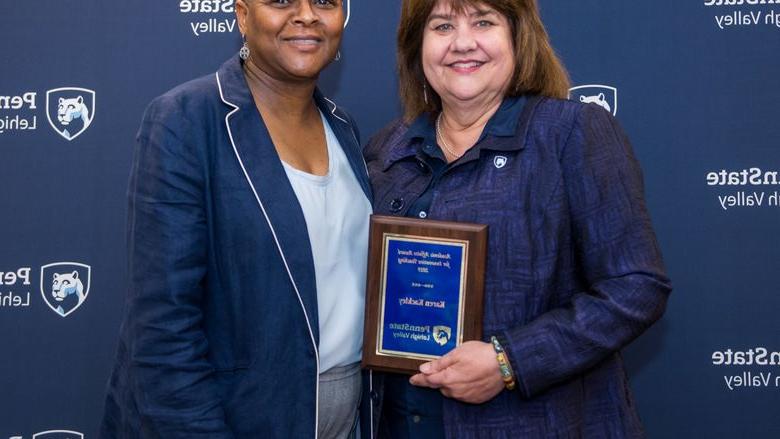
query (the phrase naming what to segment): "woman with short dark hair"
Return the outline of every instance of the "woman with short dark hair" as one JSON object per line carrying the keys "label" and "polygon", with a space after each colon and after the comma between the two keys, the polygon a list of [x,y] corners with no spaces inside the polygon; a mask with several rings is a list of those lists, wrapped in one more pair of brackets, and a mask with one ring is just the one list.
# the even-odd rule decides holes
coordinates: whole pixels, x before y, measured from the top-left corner
{"label": "woman with short dark hair", "polygon": [[115,369],[110,382],[101,433],[105,438],[347,438],[353,436],[361,387],[360,358],[370,192],[354,121],[316,88],[319,73],[337,57],[346,16],[341,0],[236,0],[237,21],[245,42],[240,52],[213,74],[182,85],[155,99],[146,111],[138,136],[129,191],[128,227],[130,286]]}

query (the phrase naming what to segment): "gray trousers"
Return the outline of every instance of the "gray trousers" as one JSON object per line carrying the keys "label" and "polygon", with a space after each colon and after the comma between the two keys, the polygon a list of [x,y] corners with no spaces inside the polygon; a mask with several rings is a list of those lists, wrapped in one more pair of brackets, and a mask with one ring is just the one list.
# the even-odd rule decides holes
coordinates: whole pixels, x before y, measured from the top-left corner
{"label": "gray trousers", "polygon": [[334,367],[321,374],[319,378],[318,425],[318,439],[353,439],[356,433],[357,417],[362,385],[360,363],[354,363],[346,366]]}

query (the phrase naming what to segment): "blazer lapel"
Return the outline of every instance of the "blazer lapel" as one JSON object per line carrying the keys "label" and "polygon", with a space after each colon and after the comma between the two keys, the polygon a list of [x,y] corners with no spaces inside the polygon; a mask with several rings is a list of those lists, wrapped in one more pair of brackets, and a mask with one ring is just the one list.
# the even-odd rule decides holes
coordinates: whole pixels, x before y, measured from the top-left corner
{"label": "blazer lapel", "polygon": [[314,96],[316,103],[320,110],[325,116],[347,157],[351,168],[368,200],[371,201],[372,197],[367,169],[362,153],[362,149],[354,123],[335,103],[326,97],[317,89]]}
{"label": "blazer lapel", "polygon": [[319,342],[318,311],[314,265],[304,215],[268,132],[256,107],[244,78],[240,62],[237,56],[224,64],[217,73],[218,84],[223,102],[233,108],[225,118],[234,152],[256,197],[260,212],[264,217],[277,244],[279,254],[286,267],[295,291],[304,310],[310,333],[317,347]]}

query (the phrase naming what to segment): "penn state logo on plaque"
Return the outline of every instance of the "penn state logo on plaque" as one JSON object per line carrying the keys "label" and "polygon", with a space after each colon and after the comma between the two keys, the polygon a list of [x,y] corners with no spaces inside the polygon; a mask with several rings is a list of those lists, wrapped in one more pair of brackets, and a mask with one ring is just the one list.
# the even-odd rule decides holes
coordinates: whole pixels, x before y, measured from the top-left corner
{"label": "penn state logo on plaque", "polygon": [[433,326],[433,338],[439,345],[443,346],[447,344],[451,338],[451,328],[447,326]]}

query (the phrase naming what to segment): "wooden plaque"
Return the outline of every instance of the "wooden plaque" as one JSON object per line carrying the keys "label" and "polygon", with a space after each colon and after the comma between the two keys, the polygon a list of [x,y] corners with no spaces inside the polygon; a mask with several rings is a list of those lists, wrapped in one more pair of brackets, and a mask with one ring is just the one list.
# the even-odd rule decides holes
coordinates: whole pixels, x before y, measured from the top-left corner
{"label": "wooden plaque", "polygon": [[487,225],[372,215],[370,226],[369,251],[362,367],[371,369],[411,374],[417,373],[420,364],[442,356],[465,341],[481,339],[483,307],[484,279],[487,245]]}

